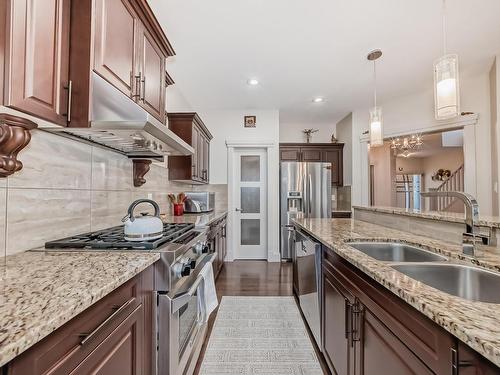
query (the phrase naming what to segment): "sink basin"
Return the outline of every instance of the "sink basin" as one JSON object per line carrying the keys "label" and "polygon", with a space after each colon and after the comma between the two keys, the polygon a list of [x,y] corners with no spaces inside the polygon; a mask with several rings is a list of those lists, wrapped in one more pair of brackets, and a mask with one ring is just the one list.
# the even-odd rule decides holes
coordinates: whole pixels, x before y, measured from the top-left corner
{"label": "sink basin", "polygon": [[446,293],[472,301],[476,301],[494,303],[500,303],[500,274],[474,267],[454,264],[401,264],[391,266],[396,270],[412,278]]}
{"label": "sink basin", "polygon": [[416,247],[402,243],[394,242],[350,242],[349,245],[366,254],[380,261],[397,262],[422,262],[445,261],[448,259],[447,258],[429,251]]}

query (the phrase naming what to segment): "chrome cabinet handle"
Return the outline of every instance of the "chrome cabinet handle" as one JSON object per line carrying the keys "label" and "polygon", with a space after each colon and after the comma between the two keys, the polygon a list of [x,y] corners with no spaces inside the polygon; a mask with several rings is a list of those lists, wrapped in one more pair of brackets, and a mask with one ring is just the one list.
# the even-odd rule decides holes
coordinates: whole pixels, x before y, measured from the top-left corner
{"label": "chrome cabinet handle", "polygon": [[135,82],[134,83],[134,89],[135,93],[131,95],[131,98],[140,98],[141,96],[141,80],[142,74],[143,73],[139,72],[139,75],[135,75],[134,78]]}
{"label": "chrome cabinet handle", "polygon": [[135,297],[133,297],[124,303],[98,326],[90,333],[88,334],[82,334],[83,339],[81,340],[80,345],[84,345],[95,337],[104,328],[131,304],[135,301]]}
{"label": "chrome cabinet handle", "polygon": [[[145,96],[146,80],[146,76],[144,76],[141,81],[142,85],[142,98],[140,95],[139,98],[143,103],[145,100]],[[141,94],[141,90],[140,89],[139,95]]]}
{"label": "chrome cabinet handle", "polygon": [[68,90],[67,107],[67,111],[66,116],[67,118],[67,122],[71,122],[72,101],[72,82],[70,79],[68,82],[68,85],[64,87],[64,88]]}

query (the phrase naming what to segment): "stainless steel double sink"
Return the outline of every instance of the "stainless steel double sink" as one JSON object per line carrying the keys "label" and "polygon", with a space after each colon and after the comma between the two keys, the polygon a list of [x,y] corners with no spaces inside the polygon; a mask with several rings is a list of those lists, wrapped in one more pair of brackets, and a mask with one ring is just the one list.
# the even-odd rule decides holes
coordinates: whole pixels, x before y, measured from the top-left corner
{"label": "stainless steel double sink", "polygon": [[375,259],[395,264],[390,264],[392,268],[414,279],[441,291],[467,300],[500,304],[500,274],[477,267],[459,264],[449,263],[446,257],[418,247],[399,242],[348,242],[349,245]]}

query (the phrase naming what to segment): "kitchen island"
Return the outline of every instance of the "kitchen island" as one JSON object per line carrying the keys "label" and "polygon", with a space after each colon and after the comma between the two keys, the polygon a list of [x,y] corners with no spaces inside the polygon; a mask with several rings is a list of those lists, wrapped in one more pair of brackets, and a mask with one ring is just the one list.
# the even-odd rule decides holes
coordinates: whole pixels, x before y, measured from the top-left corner
{"label": "kitchen island", "polygon": [[[463,255],[461,246],[416,235],[352,219],[298,219],[294,222],[296,227],[319,241],[323,246],[323,266],[326,258],[333,259],[345,269],[349,267],[352,275],[359,274],[366,282],[389,296],[387,301],[404,301],[404,305],[413,307],[397,324],[402,325],[415,311],[428,318],[421,323],[434,329],[433,325],[452,335],[450,342],[456,342],[449,348],[456,353],[456,346],[463,343],[499,367],[500,363],[500,304],[473,302],[442,292],[413,279],[397,271],[388,264],[374,259],[349,245],[353,241],[398,241],[416,245],[422,248],[448,257],[451,262],[481,266],[494,271],[500,271],[500,258],[492,248],[482,248],[474,259]],[[449,351],[447,351],[445,361],[450,360]],[[328,327],[324,326],[326,332]],[[421,332],[426,330],[420,328]]]}

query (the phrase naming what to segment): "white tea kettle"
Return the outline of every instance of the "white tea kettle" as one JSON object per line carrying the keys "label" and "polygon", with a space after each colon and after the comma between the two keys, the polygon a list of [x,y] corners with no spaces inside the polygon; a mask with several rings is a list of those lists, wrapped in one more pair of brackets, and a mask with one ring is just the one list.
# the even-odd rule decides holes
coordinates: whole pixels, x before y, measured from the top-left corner
{"label": "white tea kettle", "polygon": [[[132,203],[128,209],[128,213],[122,220],[124,223],[124,236],[126,241],[146,241],[160,238],[163,234],[163,223],[160,217],[160,210],[159,206],[155,201],[147,199],[138,199]],[[143,213],[142,216],[135,217],[133,213],[134,209],[141,203],[149,203],[155,208],[154,217]]]}

